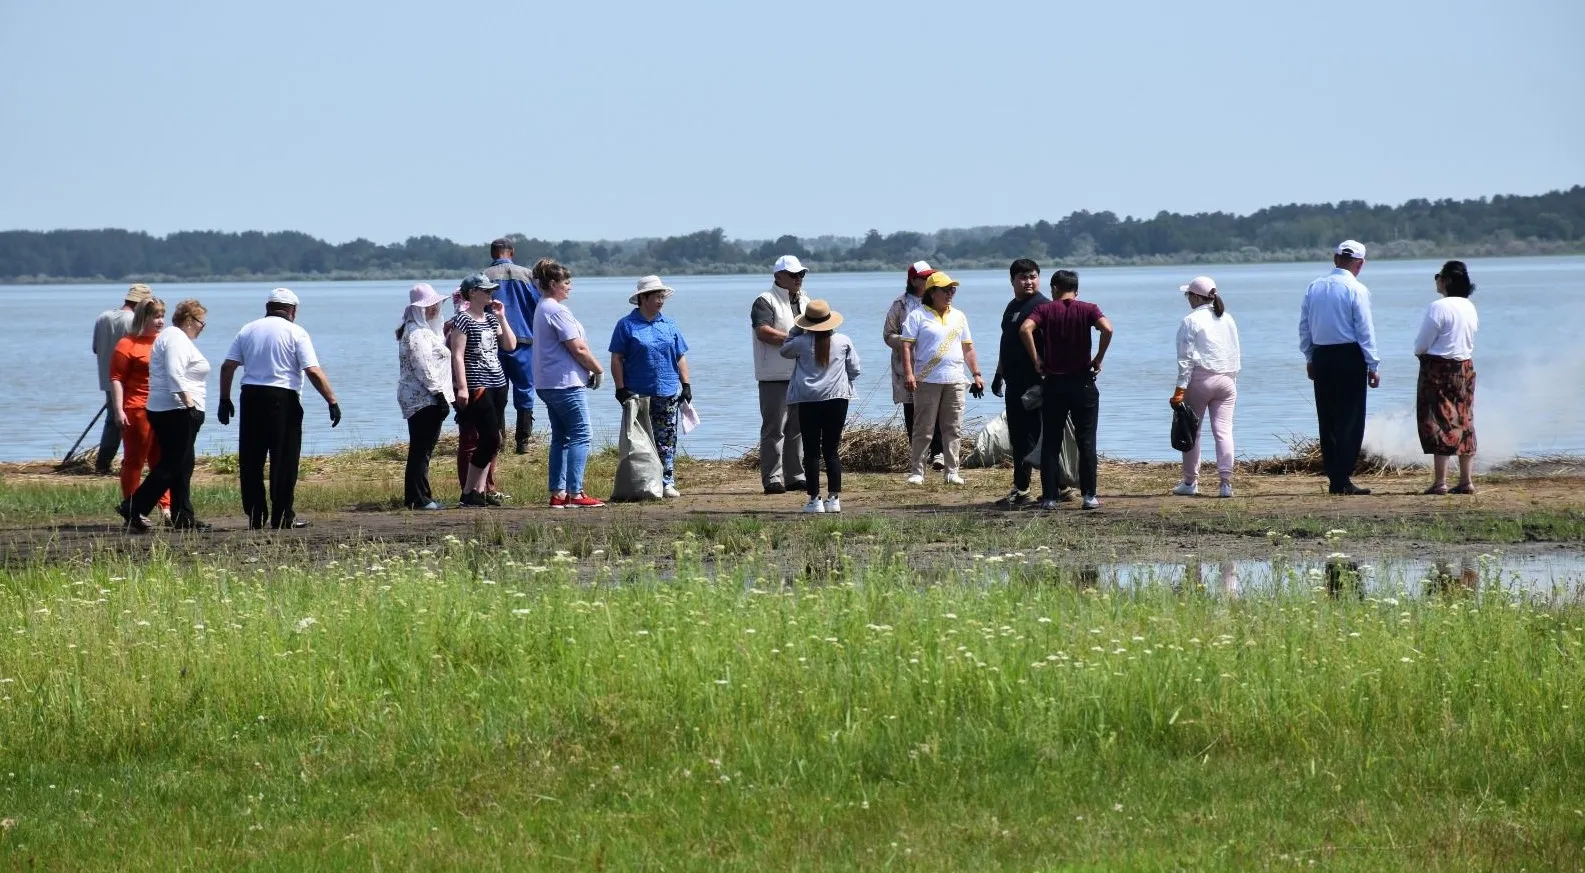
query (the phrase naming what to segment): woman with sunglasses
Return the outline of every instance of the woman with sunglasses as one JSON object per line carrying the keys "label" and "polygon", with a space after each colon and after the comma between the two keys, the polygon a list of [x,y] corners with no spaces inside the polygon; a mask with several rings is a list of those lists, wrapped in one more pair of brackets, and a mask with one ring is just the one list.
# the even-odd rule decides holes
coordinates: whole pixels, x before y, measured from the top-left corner
{"label": "woman with sunglasses", "polygon": [[197,531],[209,531],[212,526],[196,519],[191,500],[191,480],[195,464],[195,439],[205,420],[206,383],[211,367],[194,342],[206,326],[207,309],[196,299],[181,300],[173,312],[172,324],[159,333],[150,349],[147,417],[158,445],[159,460],[125,505],[128,531],[145,533],[151,528],[147,518],[163,494],[169,490],[172,528]]}
{"label": "woman with sunglasses", "polygon": [[960,284],[943,272],[937,271],[928,276],[919,307],[904,320],[902,332],[905,389],[914,395],[915,413],[911,443],[909,485],[922,485],[925,460],[936,428],[940,428],[944,465],[944,482],[949,485],[965,485],[958,466],[966,383],[973,382],[969,392],[976,397],[983,396],[984,386],[966,315],[951,305]]}
{"label": "woman with sunglasses", "polygon": [[[1473,464],[1476,448],[1473,408],[1476,375],[1473,363],[1474,338],[1478,327],[1478,314],[1469,298],[1476,290],[1463,261],[1448,261],[1434,279],[1439,298],[1428,306],[1414,346],[1420,365],[1417,383],[1416,417],[1422,450],[1433,456],[1434,482],[1424,493],[1474,495]],[[1448,467],[1453,456],[1458,456],[1460,482],[1450,489],[1447,484]]]}

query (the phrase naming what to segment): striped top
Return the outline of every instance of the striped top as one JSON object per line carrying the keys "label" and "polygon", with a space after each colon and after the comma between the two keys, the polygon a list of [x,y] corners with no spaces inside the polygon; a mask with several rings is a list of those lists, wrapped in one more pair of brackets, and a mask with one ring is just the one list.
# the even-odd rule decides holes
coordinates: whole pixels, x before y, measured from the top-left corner
{"label": "striped top", "polygon": [[465,373],[470,392],[482,388],[497,388],[506,386],[507,380],[500,364],[498,346],[499,323],[493,313],[486,311],[484,319],[476,319],[466,312],[458,312],[450,322],[451,330],[463,332],[467,336],[464,354]]}

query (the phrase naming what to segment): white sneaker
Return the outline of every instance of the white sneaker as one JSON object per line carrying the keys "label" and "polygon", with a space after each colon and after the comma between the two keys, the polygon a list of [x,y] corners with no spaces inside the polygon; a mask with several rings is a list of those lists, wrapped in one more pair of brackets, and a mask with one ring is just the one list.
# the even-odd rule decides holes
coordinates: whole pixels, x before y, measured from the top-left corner
{"label": "white sneaker", "polygon": [[1234,496],[1234,492],[1231,482],[1224,481],[1220,483],[1218,496],[1221,498],[1230,498]]}
{"label": "white sneaker", "polygon": [[924,485],[924,477],[920,474],[913,474],[908,476],[906,482],[910,485]]}
{"label": "white sneaker", "polygon": [[824,503],[824,513],[839,513],[842,511],[839,495],[834,494],[827,497]]}
{"label": "white sneaker", "polygon": [[818,514],[826,512],[824,503],[818,498],[810,498],[803,508],[802,512],[806,514]]}
{"label": "white sneaker", "polygon": [[664,485],[663,492],[663,498],[676,498],[680,497],[680,493],[674,484],[668,483]]}
{"label": "white sneaker", "polygon": [[1093,495],[1088,495],[1083,497],[1082,508],[1086,510],[1092,510],[1100,508],[1101,502]]}
{"label": "white sneaker", "polygon": [[1199,493],[1197,483],[1181,482],[1171,490],[1171,494],[1178,496],[1195,496]]}
{"label": "white sneaker", "polygon": [[955,471],[950,471],[945,474],[944,479],[945,483],[949,485],[966,485],[965,480]]}

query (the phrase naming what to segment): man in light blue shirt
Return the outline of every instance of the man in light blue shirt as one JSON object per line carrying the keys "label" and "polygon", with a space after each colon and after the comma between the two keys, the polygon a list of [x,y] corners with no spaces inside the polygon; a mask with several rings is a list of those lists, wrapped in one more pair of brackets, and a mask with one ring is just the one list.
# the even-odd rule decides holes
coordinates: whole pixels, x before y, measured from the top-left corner
{"label": "man in light blue shirt", "polygon": [[1356,278],[1364,266],[1366,247],[1355,240],[1344,240],[1334,251],[1334,270],[1309,284],[1302,306],[1299,324],[1300,348],[1307,361],[1307,374],[1313,382],[1319,429],[1319,441],[1331,495],[1369,495],[1370,489],[1357,486],[1350,480],[1362,446],[1366,416],[1367,388],[1379,387],[1379,359],[1376,349],[1368,288]]}

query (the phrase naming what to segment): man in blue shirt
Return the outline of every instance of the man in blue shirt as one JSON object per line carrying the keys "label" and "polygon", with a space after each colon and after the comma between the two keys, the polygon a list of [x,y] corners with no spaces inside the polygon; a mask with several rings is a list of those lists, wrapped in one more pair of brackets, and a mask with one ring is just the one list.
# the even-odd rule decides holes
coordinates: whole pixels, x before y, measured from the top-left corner
{"label": "man in blue shirt", "polygon": [[532,326],[541,294],[533,281],[530,269],[514,263],[514,243],[508,238],[497,238],[490,245],[491,264],[483,273],[500,286],[493,293],[493,298],[502,302],[505,317],[518,341],[515,350],[499,352],[501,366],[511,383],[513,407],[517,410],[515,441],[516,454],[526,454],[532,433],[533,419]]}
{"label": "man in blue shirt", "polygon": [[1299,325],[1300,348],[1306,359],[1308,377],[1312,380],[1319,427],[1319,441],[1331,495],[1366,495],[1371,491],[1350,481],[1362,446],[1366,418],[1367,388],[1379,387],[1379,359],[1376,348],[1368,288],[1356,279],[1365,263],[1366,246],[1347,239],[1335,248],[1333,270],[1309,284],[1301,309]]}

